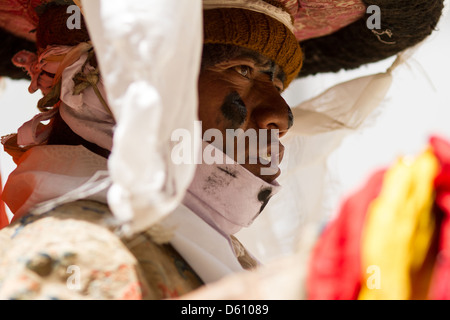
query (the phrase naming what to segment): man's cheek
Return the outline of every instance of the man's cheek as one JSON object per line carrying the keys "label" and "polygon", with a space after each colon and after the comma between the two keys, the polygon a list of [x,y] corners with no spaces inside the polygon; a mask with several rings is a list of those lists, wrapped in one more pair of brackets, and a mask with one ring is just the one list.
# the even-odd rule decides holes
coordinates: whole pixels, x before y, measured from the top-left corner
{"label": "man's cheek", "polygon": [[237,129],[243,125],[247,117],[247,108],[244,102],[241,97],[237,91],[233,91],[227,95],[224,100],[220,109],[221,114],[228,124],[228,129]]}

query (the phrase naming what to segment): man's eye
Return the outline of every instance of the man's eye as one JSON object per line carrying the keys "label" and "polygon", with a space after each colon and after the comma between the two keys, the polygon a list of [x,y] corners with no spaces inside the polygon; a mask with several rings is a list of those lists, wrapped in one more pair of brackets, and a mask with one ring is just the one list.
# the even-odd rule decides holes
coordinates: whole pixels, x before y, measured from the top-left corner
{"label": "man's eye", "polygon": [[248,66],[244,65],[241,65],[234,67],[234,70],[243,76],[247,78],[249,77],[251,72],[251,68]]}

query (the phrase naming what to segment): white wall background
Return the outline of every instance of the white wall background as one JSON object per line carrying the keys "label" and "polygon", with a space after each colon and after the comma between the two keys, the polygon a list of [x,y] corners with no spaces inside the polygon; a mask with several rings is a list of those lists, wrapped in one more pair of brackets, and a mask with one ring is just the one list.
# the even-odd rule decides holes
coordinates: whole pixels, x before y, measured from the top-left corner
{"label": "white wall background", "polygon": [[[425,148],[430,135],[437,134],[450,139],[450,5],[450,1],[446,1],[445,13],[440,22],[437,31],[426,40],[407,64],[394,71],[394,82],[383,103],[369,118],[364,127],[345,138],[341,146],[330,158],[329,167],[337,182],[337,187],[334,201],[337,201],[364,182],[370,174],[377,168],[387,166],[399,156],[404,155],[414,155]],[[358,70],[319,75],[297,81],[285,95],[291,105],[295,105],[322,92],[324,88],[328,88],[337,83],[364,75],[387,71],[395,58],[391,58],[375,64],[362,67]]]}
{"label": "white wall background", "polygon": [[[0,88],[0,136],[16,133],[18,128],[26,121],[30,120],[34,115],[38,113],[37,103],[42,96],[40,92],[31,95],[28,91],[29,82],[24,80],[16,81],[8,79],[1,79]],[[10,156],[3,151],[3,146],[1,146],[0,155],[0,166],[2,181],[3,185],[4,185],[10,172],[16,167]],[[6,207],[9,215],[11,214]]]}

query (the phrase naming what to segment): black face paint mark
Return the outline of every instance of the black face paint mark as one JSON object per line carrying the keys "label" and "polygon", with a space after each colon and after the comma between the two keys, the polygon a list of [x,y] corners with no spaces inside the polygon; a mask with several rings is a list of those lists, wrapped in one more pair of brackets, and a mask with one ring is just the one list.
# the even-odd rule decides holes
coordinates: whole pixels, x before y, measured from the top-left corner
{"label": "black face paint mark", "polygon": [[228,187],[233,180],[233,179],[237,178],[237,172],[226,168],[216,167],[220,172],[214,172],[209,176],[208,176],[202,190],[209,194],[215,194],[221,192],[222,188]]}
{"label": "black face paint mark", "polygon": [[271,197],[272,193],[272,188],[266,188],[262,190],[261,190],[258,195],[258,202],[259,200],[262,204],[262,205],[260,209],[260,213],[262,212],[268,203]]}
{"label": "black face paint mark", "polygon": [[231,129],[236,129],[240,127],[244,122],[247,116],[247,109],[244,102],[240,96],[237,92],[232,92],[226,97],[222,106],[221,111],[224,117],[231,122]]}
{"label": "black face paint mark", "polygon": [[209,194],[217,194],[222,188],[227,187],[230,183],[229,179],[227,179],[221,175],[215,174],[217,173],[213,173],[209,176],[208,176],[203,186],[203,191],[204,191]]}

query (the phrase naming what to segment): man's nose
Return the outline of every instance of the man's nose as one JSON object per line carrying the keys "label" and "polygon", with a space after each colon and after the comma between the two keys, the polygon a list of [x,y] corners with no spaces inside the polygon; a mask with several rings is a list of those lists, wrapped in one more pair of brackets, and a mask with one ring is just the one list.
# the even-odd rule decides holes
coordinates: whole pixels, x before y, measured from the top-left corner
{"label": "man's nose", "polygon": [[278,129],[279,131],[280,137],[284,136],[293,125],[293,115],[289,106],[279,92],[275,89],[263,92],[260,91],[260,102],[257,107],[253,111],[253,115],[258,129]]}

